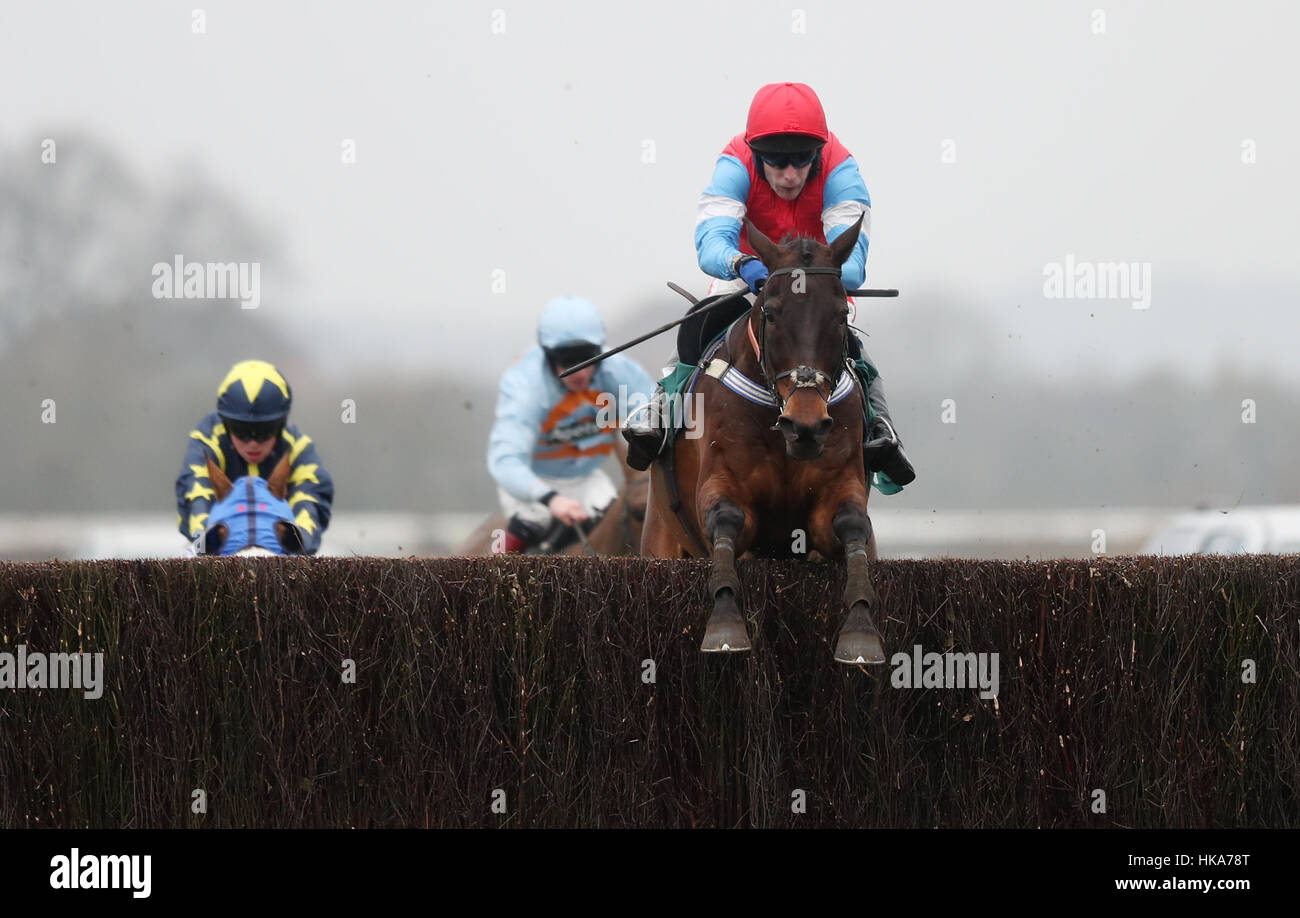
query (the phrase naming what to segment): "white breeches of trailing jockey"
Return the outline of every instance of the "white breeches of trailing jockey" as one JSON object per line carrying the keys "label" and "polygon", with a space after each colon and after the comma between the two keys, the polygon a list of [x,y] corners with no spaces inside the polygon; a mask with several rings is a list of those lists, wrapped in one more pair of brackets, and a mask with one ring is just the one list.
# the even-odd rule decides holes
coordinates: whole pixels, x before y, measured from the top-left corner
{"label": "white breeches of trailing jockey", "polygon": [[[594,518],[601,515],[617,497],[618,491],[604,471],[598,469],[583,478],[551,478],[539,476],[540,480],[557,493],[581,503],[589,517]],[[521,501],[499,488],[498,494],[503,513],[508,519],[517,515],[523,520],[545,526],[550,523],[551,514],[547,507],[536,501]]]}

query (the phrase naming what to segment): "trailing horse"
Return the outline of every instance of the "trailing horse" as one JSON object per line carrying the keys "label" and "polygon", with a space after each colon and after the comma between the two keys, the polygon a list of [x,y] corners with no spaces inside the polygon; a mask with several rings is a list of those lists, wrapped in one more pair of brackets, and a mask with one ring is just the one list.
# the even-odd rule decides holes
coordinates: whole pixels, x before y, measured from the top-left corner
{"label": "trailing horse", "polygon": [[232,481],[209,458],[207,462],[208,474],[217,498],[210,511],[208,527],[200,538],[200,553],[210,555],[273,555],[301,553],[303,544],[302,533],[294,522],[292,510],[286,499],[290,474],[289,458],[286,453],[267,480],[254,475],[242,476]]}
{"label": "trailing horse", "polygon": [[[639,554],[648,498],[649,474],[630,469],[624,464],[625,482],[618,495],[591,531],[579,538],[572,529],[561,524],[553,527],[544,542],[551,542],[557,537],[566,537],[566,543],[557,551],[540,551],[536,553],[567,555],[592,555],[600,557],[633,556]],[[488,518],[471,533],[456,551],[456,556],[488,556],[494,553],[494,533],[504,531],[507,520],[498,514]]]}
{"label": "trailing horse", "polygon": [[700,649],[707,652],[750,650],[751,644],[741,607],[735,559],[747,551],[762,555],[790,556],[802,533],[806,547],[828,558],[842,551],[849,566],[845,601],[849,611],[836,641],[835,660],[850,663],[884,663],[883,643],[870,614],[877,601],[867,565],[877,557],[867,506],[868,489],[861,451],[866,400],[848,352],[848,306],[839,268],[851,254],[861,228],[861,219],[827,246],[806,238],[787,238],[776,244],[747,222],[748,239],[771,272],[752,308],[731,326],[701,364],[706,369],[698,375],[701,437],[680,439],[654,463],[641,554],[664,558],[709,557],[713,563],[709,587],[714,603]]}

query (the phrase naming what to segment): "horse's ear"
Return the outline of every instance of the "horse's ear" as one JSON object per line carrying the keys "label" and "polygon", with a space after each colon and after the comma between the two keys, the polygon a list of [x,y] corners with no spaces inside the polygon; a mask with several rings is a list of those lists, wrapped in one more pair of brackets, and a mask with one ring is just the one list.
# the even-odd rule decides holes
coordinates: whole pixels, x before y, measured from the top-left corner
{"label": "horse's ear", "polygon": [[208,473],[208,477],[216,494],[218,502],[225,499],[233,487],[229,479],[220,468],[213,463],[211,458],[207,456],[206,460]]}
{"label": "horse's ear", "polygon": [[837,266],[841,266],[846,262],[853,251],[859,236],[866,213],[864,212],[850,227],[842,232],[830,245],[833,263]]}
{"label": "horse's ear", "polygon": [[282,500],[286,497],[288,490],[288,480],[291,472],[288,453],[286,453],[274,469],[268,481],[268,489],[273,495]]}
{"label": "horse's ear", "polygon": [[774,263],[779,247],[761,232],[748,218],[745,222],[747,239],[763,263],[770,266]]}

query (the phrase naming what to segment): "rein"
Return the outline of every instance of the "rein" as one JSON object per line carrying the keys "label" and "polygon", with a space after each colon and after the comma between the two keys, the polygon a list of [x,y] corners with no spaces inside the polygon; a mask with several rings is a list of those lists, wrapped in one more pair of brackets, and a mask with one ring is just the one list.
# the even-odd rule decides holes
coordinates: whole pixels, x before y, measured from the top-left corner
{"label": "rein", "polygon": [[[789,370],[773,374],[769,372],[767,363],[766,334],[767,325],[772,320],[765,303],[772,278],[787,275],[823,275],[841,277],[841,269],[837,267],[788,267],[771,271],[755,306],[758,310],[759,334],[755,336],[752,319],[745,322],[748,336],[758,362],[762,381],[778,407],[779,412],[783,413],[787,402],[799,389],[812,388],[829,406],[831,396],[839,382],[848,362],[847,339],[841,345],[841,358],[837,371],[832,375],[820,369],[802,365]],[[788,378],[794,383],[788,398],[781,398],[776,384],[783,378]]]}

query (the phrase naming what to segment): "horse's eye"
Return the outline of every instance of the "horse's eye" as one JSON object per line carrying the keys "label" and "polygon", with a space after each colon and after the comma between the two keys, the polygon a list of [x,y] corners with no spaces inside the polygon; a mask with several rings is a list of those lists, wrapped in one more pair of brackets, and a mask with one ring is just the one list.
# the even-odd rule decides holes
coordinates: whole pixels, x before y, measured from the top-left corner
{"label": "horse's eye", "polygon": [[771,307],[765,305],[762,309],[763,318],[767,321],[775,323],[776,319],[775,314]]}

